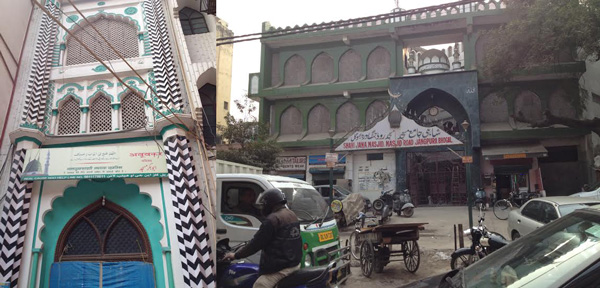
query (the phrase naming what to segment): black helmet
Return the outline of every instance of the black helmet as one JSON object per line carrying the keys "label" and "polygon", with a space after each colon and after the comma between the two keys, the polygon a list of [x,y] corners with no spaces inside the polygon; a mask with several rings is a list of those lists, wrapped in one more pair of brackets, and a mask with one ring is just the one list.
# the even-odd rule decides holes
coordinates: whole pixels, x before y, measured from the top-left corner
{"label": "black helmet", "polygon": [[270,214],[275,206],[279,204],[283,204],[287,203],[285,196],[282,191],[276,188],[271,188],[260,194],[256,202],[257,202],[264,216]]}

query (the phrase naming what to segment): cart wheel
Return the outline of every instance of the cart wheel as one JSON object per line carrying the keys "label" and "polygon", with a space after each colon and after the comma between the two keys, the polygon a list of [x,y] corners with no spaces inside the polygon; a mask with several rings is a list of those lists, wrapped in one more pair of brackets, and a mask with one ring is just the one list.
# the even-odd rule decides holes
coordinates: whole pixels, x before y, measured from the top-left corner
{"label": "cart wheel", "polygon": [[366,277],[370,277],[373,271],[375,259],[375,255],[373,246],[371,242],[369,241],[363,241],[361,245],[360,255],[360,259],[362,274]]}
{"label": "cart wheel", "polygon": [[349,242],[350,250],[351,254],[354,259],[359,260],[360,258],[360,256],[361,242],[357,240],[358,233],[359,232],[355,231],[350,235]]}
{"label": "cart wheel", "polygon": [[410,272],[413,273],[417,271],[420,263],[420,253],[418,243],[414,240],[410,241],[402,243],[403,249],[403,253],[405,265],[406,269]]}

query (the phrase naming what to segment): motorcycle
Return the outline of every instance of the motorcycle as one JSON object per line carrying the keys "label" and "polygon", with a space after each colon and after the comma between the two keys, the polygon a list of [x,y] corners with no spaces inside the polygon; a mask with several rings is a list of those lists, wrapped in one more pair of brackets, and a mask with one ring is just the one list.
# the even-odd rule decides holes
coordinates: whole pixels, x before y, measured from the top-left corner
{"label": "motorcycle", "polygon": [[398,193],[394,193],[394,212],[396,212],[398,216],[402,216],[409,217],[413,216],[414,212],[414,206],[412,203],[410,194],[408,189],[406,189],[402,191],[404,192]]}
{"label": "motorcycle", "polygon": [[479,187],[475,193],[474,202],[475,205],[472,207],[476,207],[478,210],[483,211],[481,210],[485,211],[486,209],[486,194],[484,190],[480,188]]}
{"label": "motorcycle", "polygon": [[[229,239],[222,239],[217,244],[217,288],[251,288],[259,277],[259,265],[254,263],[244,263],[243,261],[234,263],[223,258],[227,252],[239,250],[246,243],[243,243],[233,248],[229,247]],[[304,268],[297,270],[280,281],[277,285],[278,288],[325,288],[330,287],[330,284],[335,282],[337,274],[334,269],[335,262],[331,262],[330,265],[311,268]]]}
{"label": "motorcycle", "polygon": [[[380,197],[373,201],[373,208],[378,212],[383,210],[387,206],[391,213],[396,212],[398,216],[411,217],[414,213],[414,206],[411,202],[411,198],[408,189],[406,189],[402,192],[391,192],[394,190],[383,191]],[[382,213],[383,216],[387,214]]]}
{"label": "motorcycle", "polygon": [[480,259],[503,247],[509,243],[501,234],[495,232],[489,231],[483,223],[484,221],[485,214],[482,215],[478,222],[478,226],[464,231],[464,234],[472,239],[472,245],[469,247],[460,248],[451,254],[451,266],[452,270],[460,268],[460,266],[466,267]]}
{"label": "motorcycle", "polygon": [[380,197],[374,200],[372,204],[373,209],[378,213],[381,214],[381,218],[380,222],[382,223],[388,220],[393,212],[392,210],[394,206],[394,197],[393,192],[392,194],[393,189],[385,191],[382,191]]}

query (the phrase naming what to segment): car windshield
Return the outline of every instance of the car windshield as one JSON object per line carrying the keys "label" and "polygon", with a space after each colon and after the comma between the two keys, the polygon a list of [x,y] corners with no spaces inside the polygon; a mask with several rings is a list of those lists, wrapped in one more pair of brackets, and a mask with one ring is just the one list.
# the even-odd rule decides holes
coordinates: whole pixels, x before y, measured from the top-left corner
{"label": "car windshield", "polygon": [[305,222],[310,222],[325,217],[325,221],[332,219],[334,213],[328,212],[328,205],[320,194],[311,186],[306,184],[289,182],[283,182],[271,181],[271,184],[282,191],[288,201],[289,208],[296,214],[300,221]]}
{"label": "car windshield", "polygon": [[352,192],[344,188],[339,186],[335,186],[335,187],[339,193],[343,194],[345,196],[349,196]]}
{"label": "car windshield", "polygon": [[586,208],[589,206],[596,205],[600,204],[600,202],[593,202],[591,203],[581,203],[564,205],[560,205],[558,208],[561,214],[561,216],[564,216],[578,209],[581,209]]}
{"label": "car windshield", "polygon": [[462,287],[519,287],[535,283],[535,287],[550,287],[566,275],[571,275],[593,263],[597,259],[600,248],[600,215],[592,212],[579,210],[557,220],[519,239],[496,252],[469,266],[459,273],[452,281],[462,282]]}

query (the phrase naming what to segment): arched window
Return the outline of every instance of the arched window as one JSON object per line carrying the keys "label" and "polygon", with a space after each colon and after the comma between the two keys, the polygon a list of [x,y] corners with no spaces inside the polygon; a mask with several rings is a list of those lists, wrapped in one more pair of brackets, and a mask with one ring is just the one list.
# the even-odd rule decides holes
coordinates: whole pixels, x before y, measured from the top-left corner
{"label": "arched window", "polygon": [[342,82],[353,81],[357,81],[361,78],[362,70],[361,68],[362,64],[361,55],[353,50],[349,50],[343,54],[339,61],[339,81]]}
{"label": "arched window", "polygon": [[284,69],[284,85],[299,85],[305,82],[306,78],[306,64],[304,58],[298,55],[294,55],[289,58],[285,64]]}
{"label": "arched window", "polygon": [[333,65],[333,59],[326,53],[320,53],[314,60],[312,66],[311,75],[312,73],[312,83],[324,83],[331,82],[334,76]]}
{"label": "arched window", "polygon": [[209,32],[207,24],[203,14],[191,8],[185,7],[179,11],[179,16],[182,28],[184,35],[200,34]]}
{"label": "arched window", "polygon": [[107,200],[100,199],[94,203],[83,209],[70,220],[63,229],[57,244],[55,254],[55,262],[70,261],[135,261],[152,262],[151,250],[146,231],[138,220],[125,209]]}
{"label": "arched window", "polygon": [[79,102],[72,97],[67,98],[59,108],[58,119],[58,130],[57,134],[60,135],[76,134],[80,133],[81,111]]}
{"label": "arched window", "polygon": [[374,124],[378,121],[376,120],[381,120],[380,117],[385,113],[387,109],[387,105],[382,101],[381,100],[377,100],[377,101],[372,102],[368,107],[366,111],[366,125],[369,126]]}
{"label": "arched window", "polygon": [[129,92],[128,94],[123,97],[121,101],[122,113],[122,129],[124,130],[140,128],[145,127],[147,119],[145,113],[145,104],[143,100],[139,96],[134,94],[133,92]]}
{"label": "arched window", "polygon": [[302,131],[302,117],[301,112],[297,108],[292,106],[286,109],[282,114],[280,120],[280,135],[291,135],[300,134]]}
{"label": "arched window", "polygon": [[329,110],[324,106],[319,104],[312,108],[308,116],[308,133],[310,134],[323,133],[327,133],[330,128],[330,123],[331,123]]}
{"label": "arched window", "polygon": [[91,102],[90,107],[90,111],[89,128],[90,132],[95,132],[112,131],[112,113],[110,99],[104,95],[100,95]]}
{"label": "arched window", "polygon": [[347,132],[352,130],[357,127],[360,123],[360,117],[358,108],[351,102],[347,102],[338,108],[336,115],[336,132]]}
{"label": "arched window", "polygon": [[390,54],[386,48],[380,47],[376,47],[370,54],[367,59],[367,79],[378,79],[389,78],[391,71],[391,58]]}
{"label": "arched window", "polygon": [[519,94],[515,100],[515,115],[519,115],[521,113],[525,120],[530,121],[538,121],[543,119],[542,109],[541,102],[538,96],[530,91],[524,91]]}
{"label": "arched window", "polygon": [[[92,22],[94,26],[119,53],[125,58],[139,57],[137,29],[134,25],[117,20],[110,19],[105,16],[101,16]],[[96,32],[95,30],[84,26],[84,28],[74,31],[73,36],[79,39],[103,60],[113,60],[120,59]],[[68,38],[66,46],[66,65],[72,65],[97,62],[95,58],[76,40]]]}

